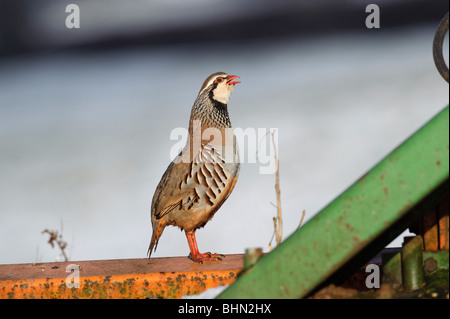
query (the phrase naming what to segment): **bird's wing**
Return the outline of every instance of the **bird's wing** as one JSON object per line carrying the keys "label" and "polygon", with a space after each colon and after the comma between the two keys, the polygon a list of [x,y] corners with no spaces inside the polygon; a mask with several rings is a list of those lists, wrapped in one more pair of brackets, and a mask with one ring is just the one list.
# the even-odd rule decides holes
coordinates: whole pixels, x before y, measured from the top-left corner
{"label": "bird's wing", "polygon": [[181,208],[182,200],[192,192],[193,190],[181,189],[181,182],[188,173],[190,167],[190,163],[178,162],[180,163],[171,162],[161,179],[161,180],[155,192],[152,203],[152,214],[158,219],[159,219],[170,212],[177,207]]}
{"label": "bird's wing", "polygon": [[188,163],[179,162],[170,164],[162,178],[158,186],[153,199],[152,208],[153,215],[158,219],[171,212],[175,209],[182,209],[189,210],[193,208],[204,209],[208,207],[212,207],[216,202],[220,202],[224,196],[224,191],[227,186],[229,178],[233,178],[235,173],[230,174],[223,157],[220,151],[208,144],[202,145],[201,150],[197,153],[192,162]]}
{"label": "bird's wing", "polygon": [[225,161],[220,150],[208,144],[202,146],[200,151],[194,159],[191,168],[190,174],[182,184],[181,188],[189,188],[192,184],[194,187],[195,196],[199,198],[199,204],[207,206],[213,206],[216,201],[220,197],[226,186],[229,175],[225,169]]}

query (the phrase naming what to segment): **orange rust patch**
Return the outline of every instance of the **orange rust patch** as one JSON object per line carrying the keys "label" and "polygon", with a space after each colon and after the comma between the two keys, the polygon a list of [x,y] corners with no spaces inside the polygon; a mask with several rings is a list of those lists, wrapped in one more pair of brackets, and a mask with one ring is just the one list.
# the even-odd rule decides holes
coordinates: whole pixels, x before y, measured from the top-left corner
{"label": "orange rust patch", "polygon": [[[184,257],[90,261],[32,264],[0,265],[0,299],[69,299],[78,298],[87,299],[152,298],[179,298],[185,295],[199,294],[207,289],[230,284],[236,279],[237,274],[243,267],[243,255],[227,255],[222,262],[214,262],[202,264],[197,264]],[[66,267],[70,264],[80,265],[79,282],[79,288],[69,288],[66,284],[66,277],[74,273],[66,272]]]}

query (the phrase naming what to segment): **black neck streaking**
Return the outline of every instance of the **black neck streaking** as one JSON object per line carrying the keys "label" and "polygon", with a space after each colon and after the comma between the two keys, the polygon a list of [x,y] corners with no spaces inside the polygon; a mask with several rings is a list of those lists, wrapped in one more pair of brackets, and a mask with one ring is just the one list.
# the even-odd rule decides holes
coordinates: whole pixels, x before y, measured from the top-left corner
{"label": "black neck streaking", "polygon": [[227,105],[214,99],[212,92],[215,86],[213,85],[209,90],[204,92],[198,96],[197,100],[196,100],[192,109],[191,116],[192,120],[200,120],[205,125],[209,127],[213,127],[226,128],[231,126]]}

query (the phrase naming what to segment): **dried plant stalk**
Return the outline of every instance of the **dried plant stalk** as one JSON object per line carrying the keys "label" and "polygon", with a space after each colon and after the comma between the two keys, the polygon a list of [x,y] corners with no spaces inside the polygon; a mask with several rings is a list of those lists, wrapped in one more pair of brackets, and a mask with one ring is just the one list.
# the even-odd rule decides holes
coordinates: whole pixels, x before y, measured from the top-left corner
{"label": "dried plant stalk", "polygon": [[46,229],[42,231],[42,235],[46,233],[50,235],[48,242],[52,247],[53,248],[55,247],[55,243],[60,249],[64,258],[64,261],[68,261],[68,258],[66,254],[65,249],[66,249],[68,244],[62,239],[62,234],[57,231],[54,231]]}
{"label": "dried plant stalk", "polygon": [[275,186],[277,201],[277,216],[276,220],[274,219],[275,235],[276,241],[278,246],[281,243],[282,239],[282,219],[281,198],[280,190],[279,173],[279,164],[277,152],[277,148],[275,142],[274,136],[274,132],[271,133],[272,137],[272,141],[274,149],[274,156],[276,168],[276,181]]}
{"label": "dried plant stalk", "polygon": [[[277,205],[271,204],[277,208],[277,217],[273,217],[274,232],[270,241],[268,245],[270,251],[273,249],[271,244],[275,236],[276,242],[278,247],[282,240],[282,220],[281,197],[280,187],[279,168],[279,162],[278,158],[277,149],[274,138],[274,132],[272,132],[272,141],[274,149],[274,157],[276,168],[276,179],[275,186],[277,201]],[[306,212],[307,211],[303,210],[301,219],[297,229],[300,228],[303,222]]]}

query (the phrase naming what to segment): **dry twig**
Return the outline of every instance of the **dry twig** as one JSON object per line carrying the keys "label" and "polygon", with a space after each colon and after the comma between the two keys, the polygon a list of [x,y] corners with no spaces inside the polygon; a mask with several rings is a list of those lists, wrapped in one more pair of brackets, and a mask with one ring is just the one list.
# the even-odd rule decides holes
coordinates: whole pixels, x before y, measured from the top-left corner
{"label": "dry twig", "polygon": [[277,244],[278,245],[281,243],[282,239],[282,219],[281,198],[280,192],[279,173],[279,164],[276,145],[275,146],[274,132],[271,133],[272,137],[272,141],[274,149],[274,156],[276,168],[276,181],[275,186],[277,201],[277,215],[276,220],[274,217],[275,236]]}
{"label": "dry twig", "polygon": [[46,233],[50,235],[48,242],[52,247],[53,248],[55,247],[55,243],[60,249],[64,258],[64,261],[68,261],[68,258],[65,252],[65,250],[68,244],[62,239],[62,224],[61,227],[61,231],[59,234],[58,231],[54,231],[46,229],[42,231],[42,235]]}
{"label": "dry twig", "polygon": [[303,210],[301,219],[299,224],[297,228],[297,229],[300,228],[303,222],[304,217],[305,217],[306,212],[307,211]]}
{"label": "dry twig", "polygon": [[[280,191],[279,170],[279,162],[274,137],[274,132],[272,132],[272,141],[274,149],[274,156],[276,168],[276,181],[275,186],[277,201],[277,205],[271,204],[277,208],[277,217],[273,217],[274,232],[270,241],[268,245],[269,250],[273,250],[271,244],[275,236],[276,240],[277,246],[281,243],[282,239],[282,220],[281,197]],[[303,210],[301,219],[297,229],[300,228],[303,222],[306,212],[307,211]]]}

